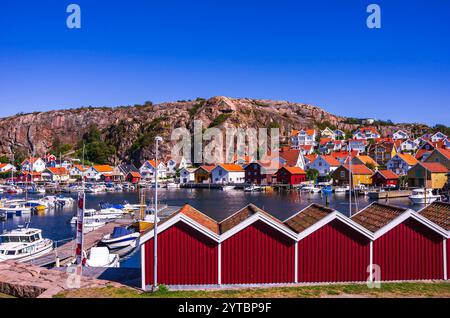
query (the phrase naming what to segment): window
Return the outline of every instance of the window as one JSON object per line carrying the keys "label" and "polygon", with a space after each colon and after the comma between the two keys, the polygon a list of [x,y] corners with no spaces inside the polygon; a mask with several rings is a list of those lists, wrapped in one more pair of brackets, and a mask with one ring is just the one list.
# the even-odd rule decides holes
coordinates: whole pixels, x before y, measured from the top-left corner
{"label": "window", "polygon": [[340,171],[340,176],[341,178],[345,178],[345,171]]}

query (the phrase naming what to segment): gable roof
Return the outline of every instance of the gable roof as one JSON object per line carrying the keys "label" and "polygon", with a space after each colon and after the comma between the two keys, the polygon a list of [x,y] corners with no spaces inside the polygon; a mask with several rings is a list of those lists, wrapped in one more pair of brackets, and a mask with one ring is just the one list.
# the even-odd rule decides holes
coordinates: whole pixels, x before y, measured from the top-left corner
{"label": "gable roof", "polygon": [[433,203],[425,207],[418,212],[420,216],[421,215],[447,231],[450,231],[450,203],[438,202],[433,202]]}
{"label": "gable roof", "polygon": [[[154,159],[150,160],[145,161],[154,168],[156,168],[155,161]],[[164,164],[164,162],[160,160],[158,160],[157,163],[158,167],[161,164],[165,165]]]}
{"label": "gable roof", "polygon": [[446,158],[450,160],[450,149],[442,148],[437,148],[433,151],[436,151],[443,155]]}
{"label": "gable roof", "polygon": [[259,213],[267,217],[273,221],[277,223],[282,224],[282,222],[263,210],[259,208],[253,204],[249,204],[237,212],[236,212],[231,215],[219,223],[219,229],[220,235],[230,230],[250,217],[255,214]]}
{"label": "gable roof", "polygon": [[351,217],[352,220],[370,231],[370,232],[375,233],[405,212],[407,211],[407,209],[390,205],[387,205],[375,202],[370,205],[362,210]]}
{"label": "gable roof", "polygon": [[377,170],[372,177],[376,175],[377,173],[384,177],[386,179],[397,179],[400,177],[392,171],[390,170]]}
{"label": "gable roof", "polygon": [[74,164],[72,167],[77,169],[82,172],[88,170],[88,167],[84,166],[80,164]]}
{"label": "gable roof", "polygon": [[379,165],[373,158],[367,155],[358,155],[354,158],[358,158],[364,165],[369,164],[373,165],[374,167],[378,167]]}
{"label": "gable roof", "polygon": [[290,173],[291,174],[306,174],[306,173],[303,169],[299,167],[294,167],[284,166],[279,169],[279,170],[284,169]]}
{"label": "gable roof", "polygon": [[36,161],[41,160],[42,160],[41,158],[37,157],[31,157],[26,159],[22,162],[22,164],[20,165],[24,165],[27,161],[30,164],[34,164]]}
{"label": "gable roof", "polygon": [[236,164],[221,164],[217,166],[214,168],[220,167],[229,172],[242,172],[244,171],[242,167],[240,165]]}
{"label": "gable roof", "polygon": [[341,165],[341,164],[334,156],[330,155],[321,155],[322,158],[331,166],[337,167]]}
{"label": "gable roof", "polygon": [[98,172],[102,173],[106,173],[113,172],[113,168],[111,166],[107,165],[94,165],[92,168],[96,170]]}
{"label": "gable roof", "polygon": [[448,169],[442,164],[438,162],[419,162],[421,163],[417,163],[422,166],[426,169],[432,173],[448,173]]}
{"label": "gable roof", "polygon": [[398,153],[397,155],[404,161],[409,165],[412,166],[418,163],[418,161],[415,157],[408,153]]}
{"label": "gable roof", "polygon": [[[373,171],[366,166],[362,164],[352,164],[351,167],[351,171],[353,174],[362,175],[372,175],[373,173]],[[343,165],[343,166],[346,170],[350,171],[350,168],[348,164]]]}
{"label": "gable roof", "polygon": [[62,167],[50,167],[46,169],[52,173],[52,174],[57,175],[67,175],[69,174],[66,168]]}
{"label": "gable roof", "polygon": [[141,174],[139,172],[135,171],[131,171],[126,175],[131,175],[131,177],[136,178],[141,178]]}
{"label": "gable roof", "polygon": [[300,154],[300,150],[294,149],[288,149],[290,150],[286,150],[280,151],[279,156],[285,160],[287,165],[291,166],[295,166],[296,165]]}
{"label": "gable roof", "polygon": [[307,229],[331,213],[336,210],[314,203],[309,206],[295,214],[291,217],[284,221],[283,223],[295,232],[300,233]]}
{"label": "gable roof", "polygon": [[203,170],[209,173],[217,166],[211,165],[203,165],[199,167],[195,170],[195,174],[196,173],[200,170]]}

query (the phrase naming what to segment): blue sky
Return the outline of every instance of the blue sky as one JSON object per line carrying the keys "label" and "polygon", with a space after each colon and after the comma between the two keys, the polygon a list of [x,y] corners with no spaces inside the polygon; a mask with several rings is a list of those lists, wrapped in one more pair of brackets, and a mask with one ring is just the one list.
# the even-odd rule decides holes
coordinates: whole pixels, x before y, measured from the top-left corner
{"label": "blue sky", "polygon": [[[138,0],[117,1],[91,0],[41,0],[37,1],[3,1],[0,5],[0,117],[18,113],[85,106],[102,106],[131,105],[149,100],[159,102],[219,95],[286,100],[313,104],[339,115],[388,119],[398,122],[444,123],[449,126],[450,82],[450,0],[411,1],[399,0],[292,1],[234,0],[221,1],[205,0],[174,0],[170,1]],[[382,29],[372,31],[366,27],[366,6],[377,2],[382,8]],[[71,30],[66,27],[66,6],[71,3],[80,4],[82,12],[82,30]]]}

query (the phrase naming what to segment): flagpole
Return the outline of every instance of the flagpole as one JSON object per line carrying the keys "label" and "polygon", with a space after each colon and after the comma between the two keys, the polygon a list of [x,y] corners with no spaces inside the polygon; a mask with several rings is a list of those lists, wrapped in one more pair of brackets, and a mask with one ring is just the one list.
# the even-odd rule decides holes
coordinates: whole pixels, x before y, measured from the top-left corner
{"label": "flagpole", "polygon": [[154,221],[154,263],[153,261],[154,269],[153,290],[155,293],[158,289],[158,284],[157,280],[158,278],[157,274],[158,264],[157,251],[158,253],[157,240],[157,234],[158,236],[157,227],[158,205],[157,206],[158,198],[158,142],[162,142],[162,138],[158,136],[156,137],[155,138],[155,189],[154,218],[153,223]]}

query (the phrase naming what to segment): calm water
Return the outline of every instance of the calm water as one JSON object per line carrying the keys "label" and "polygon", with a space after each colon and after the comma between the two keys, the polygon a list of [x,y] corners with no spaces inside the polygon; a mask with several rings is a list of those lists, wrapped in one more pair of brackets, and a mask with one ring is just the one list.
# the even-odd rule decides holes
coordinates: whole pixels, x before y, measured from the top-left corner
{"label": "calm water", "polygon": [[[213,218],[219,221],[248,204],[252,203],[282,220],[286,219],[295,213],[312,203],[326,204],[327,196],[319,194],[307,194],[298,192],[282,193],[275,192],[257,193],[249,193],[238,190],[225,191],[202,189],[159,189],[158,193],[160,201],[177,207],[187,203]],[[76,212],[76,204],[72,207],[52,210],[41,215],[35,215],[25,218],[15,217],[0,223],[0,233],[5,229],[11,229],[30,221],[30,226],[42,229],[44,236],[54,240],[62,240],[75,237],[75,230],[68,222]],[[102,201],[113,203],[123,203],[125,199],[131,203],[139,203],[138,192],[126,192],[120,193],[86,194],[86,208],[98,208],[98,204]],[[328,196],[329,206],[347,215],[349,214],[348,194],[334,194]],[[137,268],[141,266],[138,251],[122,262],[122,267],[130,267]],[[420,206],[412,206],[408,198],[389,199],[389,204],[407,207],[417,210]],[[358,196],[357,203],[359,210],[372,202],[367,198]],[[146,196],[148,202],[154,195],[154,190],[147,190]],[[352,205],[353,212],[357,205]],[[76,198],[76,194],[71,197]],[[387,202],[383,200],[379,202]]]}

